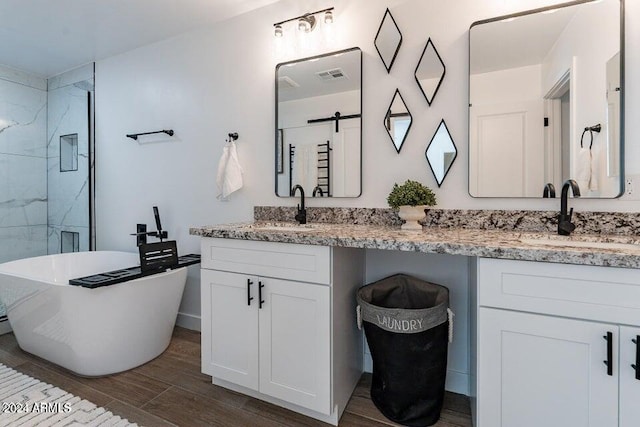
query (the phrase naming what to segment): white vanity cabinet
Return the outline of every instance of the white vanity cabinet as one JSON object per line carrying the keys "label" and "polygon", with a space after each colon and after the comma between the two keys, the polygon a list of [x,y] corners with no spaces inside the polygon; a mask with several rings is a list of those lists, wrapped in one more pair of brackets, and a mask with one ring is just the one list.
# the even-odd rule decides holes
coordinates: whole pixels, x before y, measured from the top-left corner
{"label": "white vanity cabinet", "polygon": [[201,286],[202,308],[202,371],[213,377],[213,383],[278,404],[316,418],[336,424],[362,372],[362,340],[356,326],[355,311],[355,291],[363,282],[362,250],[280,243],[208,238],[203,238]]}
{"label": "white vanity cabinet", "polygon": [[[621,427],[639,426],[640,422],[640,363],[640,327],[624,327],[620,326],[620,344],[619,348],[620,360],[620,409],[619,418]],[[635,367],[639,368],[637,373]]]}
{"label": "white vanity cabinet", "polygon": [[614,268],[489,259],[479,259],[477,263],[477,311],[476,366],[475,415],[477,427],[580,426],[626,427],[637,426],[640,419],[640,382],[632,365],[636,365],[637,339],[640,329],[640,274],[635,270]]}

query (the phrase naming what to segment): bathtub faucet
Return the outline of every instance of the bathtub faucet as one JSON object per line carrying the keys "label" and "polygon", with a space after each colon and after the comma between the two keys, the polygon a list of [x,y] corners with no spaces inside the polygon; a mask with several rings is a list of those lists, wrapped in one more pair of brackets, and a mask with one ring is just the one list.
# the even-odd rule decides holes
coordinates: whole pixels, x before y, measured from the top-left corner
{"label": "bathtub faucet", "polygon": [[147,232],[147,224],[137,224],[136,233],[130,234],[137,237],[137,247],[147,243],[147,236],[150,236],[159,238],[161,242],[169,237],[167,231],[163,231],[162,228],[159,213],[157,206],[154,206],[153,208],[157,231]]}

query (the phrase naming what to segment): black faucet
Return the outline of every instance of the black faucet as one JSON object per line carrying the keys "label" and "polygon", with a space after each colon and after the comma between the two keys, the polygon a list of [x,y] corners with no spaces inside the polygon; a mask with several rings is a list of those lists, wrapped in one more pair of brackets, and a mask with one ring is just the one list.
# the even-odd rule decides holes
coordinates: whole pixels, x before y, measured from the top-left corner
{"label": "black faucet", "polygon": [[313,191],[312,196],[315,197],[319,192],[320,197],[323,197],[324,195],[324,193],[321,187],[320,186],[316,186]]}
{"label": "black faucet", "polygon": [[543,198],[555,198],[556,196],[555,186],[551,183],[547,183],[544,188],[543,193]]}
{"label": "black faucet", "polygon": [[558,218],[558,234],[568,236],[573,232],[576,227],[574,223],[571,222],[573,211],[572,207],[567,214],[568,196],[568,191],[570,187],[574,197],[580,197],[580,190],[578,185],[575,180],[569,179],[564,182],[561,192],[561,209]]}
{"label": "black faucet", "polygon": [[303,187],[299,185],[295,185],[291,190],[292,196],[295,196],[297,190],[299,189],[301,194],[301,204],[298,205],[297,209],[297,213],[295,216],[296,221],[300,224],[306,224],[306,218],[305,199],[305,195]]}
{"label": "black faucet", "polygon": [[147,232],[147,228],[146,224],[137,224],[137,228],[136,233],[130,234],[137,237],[137,247],[147,243],[147,236],[151,236],[159,238],[160,242],[169,237],[167,231],[162,230],[159,213],[157,206],[154,206],[153,208],[157,231],[153,232]]}

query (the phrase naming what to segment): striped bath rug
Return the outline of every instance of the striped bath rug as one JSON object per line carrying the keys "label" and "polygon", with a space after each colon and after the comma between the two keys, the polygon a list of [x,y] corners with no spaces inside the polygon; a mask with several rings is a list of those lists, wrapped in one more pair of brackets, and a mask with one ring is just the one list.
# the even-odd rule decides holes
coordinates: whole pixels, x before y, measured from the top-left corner
{"label": "striped bath rug", "polygon": [[105,409],[62,390],[49,384],[45,383],[0,364],[0,426],[7,427],[54,427],[73,426],[136,427],[138,424],[131,424],[127,420],[113,414]]}

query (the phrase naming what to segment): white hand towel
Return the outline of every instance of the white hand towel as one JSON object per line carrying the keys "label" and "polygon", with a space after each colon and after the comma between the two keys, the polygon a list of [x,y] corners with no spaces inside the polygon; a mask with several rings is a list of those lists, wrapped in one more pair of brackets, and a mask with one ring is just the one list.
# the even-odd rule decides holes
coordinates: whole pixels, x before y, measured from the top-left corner
{"label": "white hand towel", "polygon": [[575,172],[575,178],[577,182],[580,189],[585,192],[590,189],[591,175],[591,150],[587,146],[579,148],[577,158]]}
{"label": "white hand towel", "polygon": [[307,165],[308,171],[306,177],[305,184],[304,188],[310,191],[318,185],[318,159],[317,146],[313,145],[308,147],[307,154]]}
{"label": "white hand towel", "polygon": [[292,173],[292,186],[299,185],[303,186],[304,182],[305,172],[304,151],[304,146],[298,145],[295,148],[295,153],[293,158]]}
{"label": "white hand towel", "polygon": [[229,195],[243,187],[243,171],[239,162],[235,142],[231,141],[226,144],[219,162],[216,182],[218,189],[217,199],[226,199]]}
{"label": "white hand towel", "polygon": [[310,191],[317,186],[318,176],[318,162],[317,147],[314,145],[297,145],[294,158],[292,183],[293,187],[297,184],[302,186],[306,191]]}
{"label": "white hand towel", "polygon": [[590,175],[589,190],[594,191],[598,191],[599,163],[599,156],[597,151],[595,147],[590,150]]}

